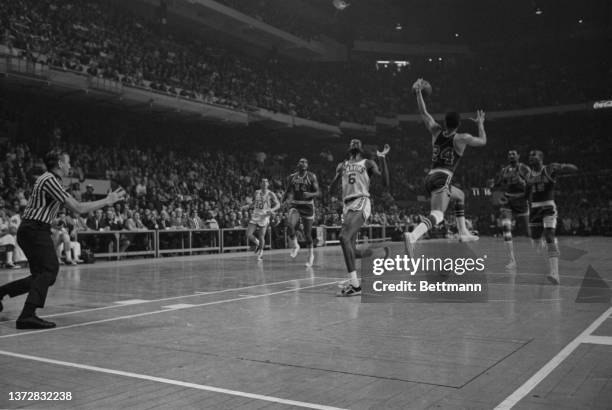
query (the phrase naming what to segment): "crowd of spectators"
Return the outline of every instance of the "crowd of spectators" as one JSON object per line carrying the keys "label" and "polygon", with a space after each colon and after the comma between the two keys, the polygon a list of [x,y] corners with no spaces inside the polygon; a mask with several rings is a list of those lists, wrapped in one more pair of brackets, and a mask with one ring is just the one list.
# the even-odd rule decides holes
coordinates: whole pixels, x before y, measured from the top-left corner
{"label": "crowd of spectators", "polygon": [[[0,3],[0,49],[57,68],[115,80],[129,85],[242,109],[260,107],[331,123],[345,120],[370,123],[377,114],[387,116],[416,111],[410,85],[418,74],[435,84],[429,110],[438,112],[449,106],[462,110],[481,108],[493,110],[571,103],[602,97],[612,86],[608,57],[596,55],[599,46],[581,49],[579,41],[566,44],[566,55],[535,46],[524,50],[489,50],[473,58],[457,57],[416,61],[402,70],[361,62],[296,64],[276,57],[268,61],[257,60],[175,30],[162,33],[154,23],[118,7],[118,2],[71,2],[14,0]],[[343,159],[347,143],[321,139],[307,145],[256,127],[239,129],[156,119],[152,115],[131,113],[118,108],[58,101],[52,97],[7,89],[0,90],[0,250],[5,250],[7,267],[23,258],[13,239],[36,174],[42,172],[41,156],[50,146],[65,149],[72,157],[74,182],[92,178],[112,181],[126,188],[130,198],[121,205],[90,216],[63,214],[55,228],[56,241],[67,248],[78,230],[118,230],[246,227],[250,214],[241,208],[252,200],[252,195],[264,175],[272,181],[272,188],[282,199],[285,179],[301,156],[307,157],[323,188],[323,197],[317,201],[316,225],[339,225],[342,205],[336,194],[325,189],[333,177],[336,164]],[[560,179],[557,199],[561,234],[610,234],[612,230],[612,190],[605,156],[612,148],[607,138],[612,125],[604,113],[579,113],[530,117],[486,122],[490,143],[483,149],[468,150],[454,180],[467,192],[483,192],[504,162],[507,149],[517,149],[525,160],[529,149],[538,148],[545,151],[547,161],[576,163],[580,173]],[[373,185],[374,207],[372,222],[390,226],[413,225],[428,206],[423,195],[423,175],[429,170],[430,140],[421,124],[402,124],[400,128],[384,130],[364,141],[371,147],[389,142],[393,148],[390,158],[391,189],[385,192],[379,184]],[[497,216],[486,196],[473,195],[468,201],[468,213],[478,231],[494,234],[498,229]],[[96,194],[77,183],[68,187],[78,200],[94,200]],[[282,232],[286,224],[286,208],[272,218],[273,232]],[[126,249],[132,245],[127,236],[119,243],[110,241],[97,245]],[[79,261],[79,251],[75,249],[70,263]]]}
{"label": "crowd of spectators", "polygon": [[[214,125],[185,123],[180,120],[156,122],[151,115],[126,112],[116,107],[106,108],[71,102],[51,104],[50,97],[2,88],[4,98],[0,99],[0,212],[0,235],[10,245],[35,177],[43,171],[41,156],[51,145],[66,150],[71,156],[73,181],[67,187],[78,200],[89,201],[102,194],[87,186],[85,179],[109,180],[126,188],[129,195],[125,203],[88,215],[62,214],[55,227],[56,241],[66,249],[79,230],[112,231],[203,229],[246,227],[251,215],[242,207],[249,203],[263,176],[271,180],[271,188],[282,198],[286,178],[295,168],[298,159],[303,156],[309,159],[311,170],[318,175],[323,195],[317,202],[315,225],[338,226],[342,205],[336,192],[328,193],[326,189],[333,177],[336,164],[344,158],[347,140],[319,139],[305,145],[303,139],[289,140],[287,136],[263,135],[263,130],[254,128],[234,129]],[[467,213],[475,229],[484,234],[495,234],[499,232],[498,215],[490,203],[490,196],[472,194],[491,187],[491,181],[505,161],[507,149],[517,149],[525,162],[530,149],[543,149],[546,161],[575,163],[581,171],[576,175],[560,178],[556,196],[559,207],[559,232],[565,234],[612,234],[612,187],[604,157],[612,148],[607,137],[612,124],[605,113],[580,113],[490,121],[486,123],[489,140],[487,147],[467,150],[454,181],[468,193]],[[408,230],[429,207],[424,195],[423,178],[429,167],[430,146],[429,136],[421,124],[404,124],[401,129],[385,131],[363,140],[370,152],[384,143],[391,144],[390,166],[391,186],[388,191],[375,181],[372,187],[374,210],[371,222],[393,227],[393,236],[398,239],[405,224]],[[126,236],[117,243],[111,239],[94,244],[97,250],[126,249],[132,246],[150,250],[151,242]],[[282,237],[286,223],[286,207],[272,218],[273,237]],[[8,266],[20,260],[17,251],[5,259]],[[79,261],[79,251],[75,249],[69,263]],[[470,123],[466,122],[464,130],[474,132]],[[447,225],[452,227],[452,216]]]}
{"label": "crowd of spectators", "polygon": [[[265,60],[253,58],[177,28],[160,32],[157,21],[138,16],[120,7],[118,2],[98,2],[91,0],[76,2],[14,0],[0,3],[0,20],[3,30],[0,46],[25,58],[61,69],[115,80],[127,85],[239,109],[262,108],[337,125],[341,121],[373,123],[376,116],[391,116],[415,111],[416,107],[409,89],[416,77],[426,77],[435,88],[431,100],[431,109],[436,112],[451,106],[460,111],[471,111],[476,108],[496,110],[582,102],[589,99],[607,98],[606,91],[612,88],[612,78],[606,40],[585,44],[579,40],[565,41],[562,50],[545,45],[514,49],[509,47],[486,50],[470,56],[436,56],[417,58],[400,70],[393,66],[377,68],[373,62],[312,63],[287,61],[276,55]],[[272,13],[285,8],[269,7]],[[239,2],[244,6],[254,2]]]}
{"label": "crowd of spectators", "polygon": [[[302,2],[295,2],[289,3],[282,0],[258,0],[254,1],[234,0],[218,0],[218,2],[237,10],[254,18],[260,21],[281,29],[307,41],[318,39],[323,34],[328,34],[333,31],[331,29],[332,18],[324,19],[324,14],[318,12],[317,19],[312,19],[304,18],[304,16],[315,11]],[[329,8],[333,8],[330,3]]]}

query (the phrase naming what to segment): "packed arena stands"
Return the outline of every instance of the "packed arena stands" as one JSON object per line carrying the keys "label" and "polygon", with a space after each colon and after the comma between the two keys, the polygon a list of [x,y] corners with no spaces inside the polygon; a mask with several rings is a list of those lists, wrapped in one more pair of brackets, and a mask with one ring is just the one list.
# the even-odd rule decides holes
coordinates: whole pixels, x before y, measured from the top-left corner
{"label": "packed arena stands", "polygon": [[[551,105],[581,103],[592,99],[607,98],[604,90],[611,89],[609,40],[572,39],[556,45],[540,44],[484,48],[468,55],[416,57],[400,70],[393,65],[377,67],[372,61],[325,63],[291,62],[274,55],[265,61],[249,57],[215,42],[175,30],[159,30],[159,23],[120,9],[120,3],[87,1],[70,3],[47,0],[36,2],[17,0],[0,4],[0,20],[5,28],[1,42],[5,48],[19,53],[25,58],[59,68],[119,81],[125,84],[192,99],[242,109],[257,107],[333,124],[348,121],[372,124],[376,116],[392,116],[415,111],[409,89],[416,76],[427,78],[435,86],[430,108],[438,112],[450,107],[460,111],[471,111],[481,106],[489,111]],[[597,65],[584,64],[583,61],[599,61]]]}
{"label": "packed arena stands", "polygon": [[[270,177],[273,189],[282,199],[285,177],[294,171],[299,157],[309,158],[311,170],[318,175],[324,196],[317,203],[317,225],[339,225],[341,206],[336,194],[326,193],[337,163],[344,158],[348,140],[324,138],[305,145],[300,138],[283,136],[255,127],[233,129],[220,126],[157,118],[152,114],[126,112],[120,108],[66,101],[32,92],[17,92],[5,89],[1,100],[0,119],[2,200],[0,213],[6,233],[11,225],[9,221],[22,211],[36,175],[43,171],[42,154],[53,145],[69,152],[76,183],[87,178],[110,180],[128,189],[129,200],[101,216],[112,221],[114,229],[221,228],[246,227],[250,216],[240,208],[249,202],[262,177]],[[610,234],[612,230],[612,189],[603,154],[612,148],[606,136],[612,125],[606,114],[593,112],[499,120],[486,123],[490,143],[483,149],[468,149],[455,180],[468,194],[468,217],[481,233],[497,234],[497,215],[487,195],[473,194],[490,188],[492,179],[505,162],[507,149],[517,149],[526,163],[529,149],[543,149],[546,161],[575,163],[581,169],[579,174],[560,179],[558,197],[560,217],[559,232],[567,234]],[[394,226],[399,223],[410,226],[425,209],[423,178],[429,167],[429,135],[421,124],[403,124],[401,129],[391,130],[363,139],[370,152],[388,142],[392,147],[390,161],[391,189],[387,193],[380,184],[374,183],[374,214],[371,222]],[[72,194],[83,200],[95,199],[89,190],[71,184]],[[273,229],[282,232],[286,219],[286,208],[273,218]],[[473,125],[466,119],[463,126],[466,131],[474,132]],[[81,229],[88,229],[85,216]]]}
{"label": "packed arena stands", "polygon": [[[565,53],[545,45],[509,48],[484,47],[477,56],[417,58],[401,69],[357,60],[338,63],[296,63],[274,56],[267,61],[249,57],[233,49],[174,30],[160,31],[158,23],[119,9],[119,3],[86,1],[76,3],[18,0],[0,3],[0,21],[5,29],[0,42],[3,52],[59,69],[119,81],[125,85],[242,110],[263,108],[332,124],[342,121],[373,123],[376,116],[391,117],[417,111],[410,86],[416,77],[427,77],[435,87],[428,101],[430,112],[440,112],[449,107],[465,112],[479,108],[495,111],[580,103],[607,97],[612,84],[610,58],[598,54],[607,42],[583,49],[581,38],[564,43]],[[345,157],[348,138],[319,138],[306,145],[300,137],[289,136],[258,126],[234,128],[128,111],[123,108],[61,99],[51,93],[2,88],[0,104],[0,236],[13,235],[35,178],[43,169],[41,157],[51,147],[63,148],[71,155],[75,184],[70,191],[81,200],[94,200],[92,192],[77,185],[87,179],[110,180],[128,190],[127,202],[101,215],[114,230],[246,227],[250,214],[240,208],[249,202],[262,177],[271,178],[272,188],[282,199],[286,176],[292,172],[300,156],[309,158],[311,170],[318,175],[324,195],[317,202],[316,225],[339,225],[342,205],[336,194],[326,192],[337,163]],[[517,149],[526,163],[529,149],[543,149],[546,162],[575,162],[581,172],[560,179],[558,195],[560,234],[612,234],[612,187],[605,155],[612,147],[606,137],[612,128],[611,120],[603,113],[581,111],[487,121],[489,143],[484,149],[469,149],[454,179],[469,196],[467,213],[475,229],[484,234],[499,233],[498,216],[489,199],[492,178],[504,163],[507,149]],[[378,130],[377,135],[362,137],[370,152],[388,142],[392,147],[390,159],[391,188],[387,191],[375,183],[373,223],[410,229],[426,209],[422,176],[429,170],[430,139],[422,124],[404,122],[398,127]],[[313,37],[314,32],[297,21],[286,20],[281,10],[268,13],[260,18],[272,24],[284,19],[300,37]],[[287,214],[284,208],[272,219],[272,232],[283,232]],[[85,230],[90,229],[86,216],[70,215],[69,225]],[[253,15],[257,10],[244,10],[245,2],[223,2]],[[476,132],[469,120],[464,119],[464,130]],[[583,64],[597,58],[600,65]]]}

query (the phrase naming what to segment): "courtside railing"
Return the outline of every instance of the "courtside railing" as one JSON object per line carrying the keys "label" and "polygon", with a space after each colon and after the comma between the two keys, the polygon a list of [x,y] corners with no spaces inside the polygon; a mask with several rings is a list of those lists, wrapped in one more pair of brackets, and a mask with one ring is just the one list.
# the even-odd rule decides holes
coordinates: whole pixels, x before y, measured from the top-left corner
{"label": "courtside railing", "polygon": [[[157,258],[166,255],[190,255],[204,253],[220,253],[236,251],[247,251],[250,247],[246,235],[247,228],[231,228],[229,229],[181,229],[122,231],[78,231],[76,239],[83,248],[92,250],[97,257],[108,258],[131,256],[148,256]],[[379,225],[368,225],[361,228],[357,239],[357,243],[391,241],[389,226]],[[313,228],[313,239],[317,246],[326,246],[339,244],[340,226],[319,226]],[[273,241],[272,229],[268,228],[265,236],[266,240],[265,249],[273,249],[272,243],[288,244],[288,235],[286,229],[280,234],[282,241]]]}

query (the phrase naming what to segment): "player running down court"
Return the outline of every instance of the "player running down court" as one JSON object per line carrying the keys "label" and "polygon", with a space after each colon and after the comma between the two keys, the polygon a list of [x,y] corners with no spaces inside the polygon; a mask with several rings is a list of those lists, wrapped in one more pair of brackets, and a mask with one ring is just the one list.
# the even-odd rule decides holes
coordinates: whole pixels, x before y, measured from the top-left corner
{"label": "player running down court", "polygon": [[[269,190],[269,179],[262,178],[260,189],[255,191],[253,203],[242,208],[244,209],[252,207],[253,211],[247,230],[247,236],[248,240],[256,245],[256,253],[259,260],[263,260],[263,255],[265,244],[265,234],[270,221],[270,217],[280,207],[280,203],[274,192]],[[253,234],[257,231],[257,237]]]}
{"label": "player running down court", "polygon": [[[349,277],[348,281],[343,284],[338,296],[356,296],[361,294],[361,284],[356,271],[356,258],[370,257],[372,253],[371,248],[361,251],[356,248],[357,235],[360,229],[369,219],[371,212],[371,206],[369,189],[371,175],[382,176],[384,185],[389,187],[389,177],[386,156],[390,150],[389,145],[385,145],[383,152],[377,152],[381,165],[382,173],[375,161],[363,158],[362,142],[354,138],[350,143],[349,150],[349,159],[337,165],[336,174],[329,188],[331,192],[337,181],[342,179],[343,220],[340,235],[340,241]],[[385,248],[385,259],[388,254],[388,248]]]}
{"label": "player running down court", "polygon": [[549,272],[546,278],[555,285],[560,283],[558,267],[558,261],[560,254],[555,234],[557,222],[557,211],[554,199],[554,193],[557,176],[564,173],[576,172],[578,168],[572,164],[564,164],[554,163],[547,165],[543,164],[543,152],[538,150],[532,150],[529,156],[529,163],[531,167],[531,171],[527,177],[527,183],[529,188],[531,209],[530,214],[530,224],[532,239],[539,240],[544,236],[548,253],[548,262]]}
{"label": "player running down court", "polygon": [[287,180],[287,189],[285,197],[289,207],[288,218],[287,216],[289,238],[292,244],[291,257],[295,259],[300,249],[296,235],[296,227],[299,225],[300,219],[304,227],[304,236],[309,249],[309,257],[306,266],[311,267],[314,262],[314,251],[312,235],[312,229],[315,213],[314,198],[319,197],[320,193],[319,185],[316,175],[308,170],[308,160],[305,158],[301,158],[298,163],[298,171],[290,175]]}
{"label": "player running down court", "polygon": [[502,168],[494,184],[493,189],[500,190],[499,195],[496,200],[496,205],[500,205],[500,214],[502,223],[504,243],[507,248],[509,259],[506,269],[513,270],[517,267],[512,238],[512,219],[514,216],[519,234],[530,236],[529,223],[529,206],[526,191],[527,186],[526,179],[530,171],[529,167],[519,161],[519,154],[515,149],[508,151],[508,164]]}
{"label": "player running down court", "polygon": [[460,115],[455,112],[449,112],[445,115],[444,128],[441,127],[427,111],[421,90],[426,84],[422,79],[418,79],[413,86],[417,99],[418,108],[422,118],[432,137],[433,152],[431,169],[425,179],[425,187],[431,198],[431,212],[412,232],[403,234],[408,255],[413,256],[415,242],[428,231],[443,221],[445,212],[451,199],[455,201],[455,215],[460,241],[469,241],[478,240],[476,236],[470,234],[465,223],[465,196],[462,190],[450,184],[454,173],[467,146],[479,147],[486,145],[487,138],[484,127],[485,113],[479,110],[474,120],[478,126],[478,138],[466,133],[459,133]]}

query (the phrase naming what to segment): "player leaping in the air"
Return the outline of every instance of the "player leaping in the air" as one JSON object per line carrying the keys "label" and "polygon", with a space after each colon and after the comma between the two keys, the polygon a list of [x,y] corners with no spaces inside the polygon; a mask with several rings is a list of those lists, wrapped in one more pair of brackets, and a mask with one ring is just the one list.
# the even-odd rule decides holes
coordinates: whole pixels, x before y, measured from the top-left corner
{"label": "player leaping in the air", "polygon": [[292,258],[296,257],[300,249],[297,239],[295,230],[301,218],[304,228],[304,236],[309,249],[309,256],[306,266],[311,267],[314,262],[314,251],[312,235],[312,227],[315,215],[315,209],[314,198],[320,197],[320,190],[316,175],[308,170],[308,160],[305,158],[301,158],[298,163],[298,171],[290,175],[287,180],[287,188],[285,196],[286,200],[290,207],[287,219],[289,237],[293,247],[290,254]]}
{"label": "player leaping in the air", "polygon": [[495,181],[493,188],[497,190],[501,190],[501,195],[498,199],[496,205],[500,205],[500,213],[502,224],[504,242],[507,248],[509,259],[506,269],[513,270],[517,267],[512,238],[512,219],[514,216],[517,226],[518,233],[530,237],[529,220],[529,207],[526,189],[527,187],[526,180],[531,168],[523,163],[519,162],[519,154],[515,149],[508,152],[508,164],[502,168]]}
{"label": "player leaping in the air", "polygon": [[[252,215],[247,230],[247,239],[256,245],[256,252],[258,259],[262,261],[265,244],[265,234],[270,221],[270,216],[280,207],[280,203],[275,193],[269,190],[269,180],[264,177],[261,181],[260,189],[256,190],[254,194],[254,198],[252,204],[244,206],[242,209],[253,208]],[[257,229],[257,238],[254,234]]]}
{"label": "player leaping in the air", "polygon": [[554,163],[547,165],[543,164],[543,152],[538,150],[532,150],[529,156],[529,163],[531,167],[531,171],[527,177],[527,182],[530,193],[531,210],[529,219],[531,231],[532,239],[539,240],[544,236],[548,252],[549,272],[547,279],[554,284],[560,284],[558,268],[558,259],[560,254],[555,234],[557,222],[557,211],[554,199],[554,193],[556,181],[556,176],[565,173],[576,172],[578,168],[572,164],[564,164]]}
{"label": "player leaping in the air", "polygon": [[467,146],[479,147],[486,145],[487,139],[484,127],[485,112],[478,110],[474,120],[478,126],[478,138],[466,133],[458,133],[461,118],[457,112],[449,112],[445,114],[444,128],[438,124],[427,111],[422,92],[425,83],[422,79],[418,79],[413,86],[416,96],[419,111],[424,122],[432,137],[433,152],[431,169],[425,179],[425,188],[431,196],[431,213],[410,233],[405,233],[404,236],[407,253],[413,257],[415,243],[421,236],[444,220],[444,214],[451,199],[455,200],[455,215],[460,241],[469,241],[478,240],[476,236],[470,234],[465,223],[465,196],[462,190],[450,184],[454,173]]}
{"label": "player leaping in the air", "polygon": [[[350,143],[349,150],[349,159],[341,163],[337,167],[335,176],[329,187],[331,193],[337,181],[342,179],[343,220],[340,235],[340,241],[349,277],[348,281],[344,284],[338,296],[356,296],[361,294],[361,284],[356,271],[356,258],[369,257],[372,253],[372,249],[360,250],[356,248],[357,235],[360,229],[369,219],[371,212],[371,206],[369,189],[371,176],[382,176],[384,185],[389,187],[389,174],[385,156],[390,152],[390,146],[386,144],[382,152],[376,152],[381,164],[382,173],[375,161],[363,158],[362,142],[354,138]],[[388,248],[385,248],[385,259],[388,255]]]}

